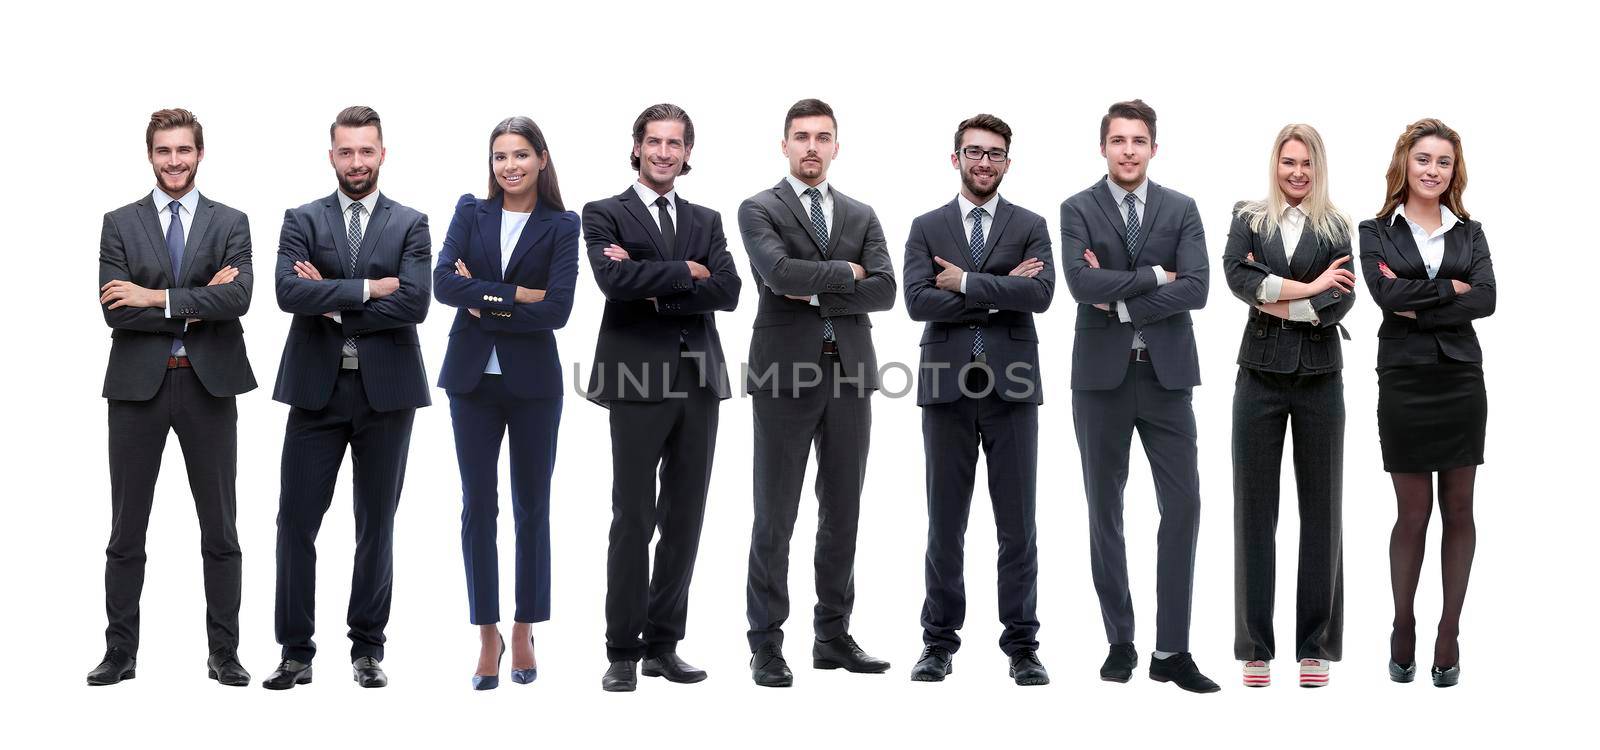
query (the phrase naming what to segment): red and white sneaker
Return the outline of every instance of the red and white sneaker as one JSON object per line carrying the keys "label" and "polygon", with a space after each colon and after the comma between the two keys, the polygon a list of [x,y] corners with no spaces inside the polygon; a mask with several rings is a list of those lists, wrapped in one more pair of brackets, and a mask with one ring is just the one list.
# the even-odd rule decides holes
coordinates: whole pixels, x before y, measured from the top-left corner
{"label": "red and white sneaker", "polygon": [[1308,658],[1300,661],[1300,686],[1304,688],[1314,688],[1326,686],[1329,680],[1330,662],[1326,660]]}
{"label": "red and white sneaker", "polygon": [[1243,663],[1243,684],[1247,687],[1259,688],[1270,686],[1270,665],[1268,661],[1257,660]]}

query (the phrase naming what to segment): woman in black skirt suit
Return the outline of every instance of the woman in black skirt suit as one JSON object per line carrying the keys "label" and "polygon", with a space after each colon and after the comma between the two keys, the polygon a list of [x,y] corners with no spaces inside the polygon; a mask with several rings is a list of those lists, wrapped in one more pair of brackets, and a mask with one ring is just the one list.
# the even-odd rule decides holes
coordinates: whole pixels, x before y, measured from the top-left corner
{"label": "woman in black skirt suit", "polygon": [[1378,425],[1385,470],[1390,472],[1398,500],[1398,517],[1391,536],[1390,563],[1395,612],[1391,640],[1391,679],[1409,683],[1415,676],[1415,595],[1423,563],[1436,474],[1443,527],[1442,551],[1443,606],[1434,649],[1432,675],[1435,686],[1452,686],[1459,680],[1459,624],[1474,552],[1473,489],[1477,466],[1483,462],[1487,407],[1480,346],[1471,322],[1495,312],[1496,292],[1489,248],[1480,223],[1471,220],[1462,202],[1467,176],[1459,134],[1436,118],[1413,122],[1398,139],[1387,174],[1387,200],[1376,218],[1363,221],[1359,227],[1361,270],[1374,302],[1385,312],[1378,333]]}

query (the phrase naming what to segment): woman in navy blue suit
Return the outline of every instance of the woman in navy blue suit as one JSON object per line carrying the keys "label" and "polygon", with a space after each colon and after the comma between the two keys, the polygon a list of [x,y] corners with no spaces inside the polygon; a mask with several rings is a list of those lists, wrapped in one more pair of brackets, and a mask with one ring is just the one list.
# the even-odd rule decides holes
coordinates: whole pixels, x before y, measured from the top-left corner
{"label": "woman in navy blue suit", "polygon": [[516,535],[515,624],[512,631],[512,680],[519,683],[533,682],[537,674],[531,624],[549,619],[549,498],[563,394],[560,363],[553,331],[566,325],[571,310],[579,260],[579,218],[563,208],[555,171],[542,131],[526,116],[503,120],[491,133],[489,197],[483,201],[469,194],[460,199],[434,270],[434,290],[439,302],[458,308],[438,386],[448,391],[463,497],[461,540],[467,578],[470,621],[480,627],[481,653],[472,683],[478,690],[497,688],[499,663],[507,644],[499,632],[497,527],[499,454],[503,436],[510,433],[511,487]]}

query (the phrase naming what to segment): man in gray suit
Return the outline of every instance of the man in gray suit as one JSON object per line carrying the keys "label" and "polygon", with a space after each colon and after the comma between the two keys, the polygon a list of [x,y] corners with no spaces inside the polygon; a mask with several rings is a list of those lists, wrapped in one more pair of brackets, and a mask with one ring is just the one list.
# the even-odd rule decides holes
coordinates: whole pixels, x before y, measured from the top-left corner
{"label": "man in gray suit", "polygon": [[962,188],[956,199],[915,219],[905,248],[905,300],[912,319],[927,322],[921,341],[918,394],[925,452],[928,529],[925,563],[926,596],[922,612],[925,648],[911,675],[914,681],[942,681],[950,672],[966,610],[963,548],[980,444],[987,459],[989,490],[999,542],[998,567],[1000,617],[1006,628],[999,643],[1010,661],[1010,676],[1020,685],[1048,685],[1049,677],[1037,655],[1037,558],[1035,520],[1039,404],[1043,402],[1038,370],[1038,338],[1032,315],[1049,309],[1055,278],[1049,230],[1043,217],[1004,200],[997,191],[1010,164],[1011,128],[1000,118],[982,113],[959,124],[951,163],[960,171]]}
{"label": "man in gray suit", "polygon": [[134,678],[139,635],[139,603],[144,577],[146,532],[164,446],[170,431],[178,436],[200,526],[209,649],[208,676],[222,684],[241,687],[251,679],[237,659],[242,558],[235,529],[237,429],[235,396],[256,388],[239,321],[250,307],[252,279],[251,244],[246,215],[201,195],[193,185],[204,150],[202,125],[185,109],[153,112],[146,133],[147,151],[158,185],[149,195],[105,215],[100,245],[100,300],[107,325],[112,328],[112,348],[103,389],[109,412],[109,445],[113,515],[106,567],[107,651],[101,663],[87,676],[88,685],[107,685]]}
{"label": "man in gray suit", "polygon": [[1191,405],[1192,388],[1201,382],[1190,312],[1205,306],[1208,287],[1208,266],[1203,228],[1194,200],[1148,181],[1146,170],[1157,149],[1155,111],[1139,99],[1112,105],[1100,124],[1101,151],[1109,174],[1061,205],[1062,254],[1068,287],[1078,305],[1072,364],[1073,413],[1090,515],[1092,569],[1110,648],[1100,676],[1107,681],[1127,682],[1137,661],[1122,523],[1122,506],[1132,433],[1137,430],[1150,463],[1161,517],[1158,534],[1156,647],[1149,677],[1194,692],[1214,692],[1220,688],[1199,672],[1188,651],[1192,582],[1200,509],[1195,416]]}
{"label": "man in gray suit", "polygon": [[812,98],[795,103],[786,114],[783,147],[791,172],[775,186],[742,202],[737,219],[758,287],[758,309],[751,341],[746,387],[754,402],[754,514],[747,594],[752,677],[759,686],[788,687],[793,679],[782,653],[782,625],[790,612],[787,585],[789,548],[811,445],[816,444],[819,464],[817,487],[819,514],[815,559],[818,601],[814,615],[813,666],[877,674],[891,666],[864,653],[847,631],[853,602],[853,566],[861,490],[864,483],[870,432],[870,394],[880,386],[868,312],[891,309],[897,288],[883,233],[872,208],[837,192],[827,181],[828,167],[838,151],[836,121],[828,104]]}

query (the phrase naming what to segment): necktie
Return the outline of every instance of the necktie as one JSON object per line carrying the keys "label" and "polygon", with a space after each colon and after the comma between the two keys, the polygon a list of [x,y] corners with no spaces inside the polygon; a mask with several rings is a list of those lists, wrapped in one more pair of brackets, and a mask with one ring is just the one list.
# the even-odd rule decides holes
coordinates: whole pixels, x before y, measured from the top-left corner
{"label": "necktie", "polygon": [[[828,229],[822,209],[820,190],[813,187],[807,189],[804,194],[810,198],[810,210],[809,215],[813,230],[822,253],[826,258],[828,241]],[[835,341],[834,327],[831,320],[826,317],[822,317],[824,341]]]}
{"label": "necktie", "polygon": [[[1130,259],[1130,266],[1137,256],[1136,251],[1140,234],[1140,223],[1136,205],[1136,196],[1132,193],[1126,193],[1123,200],[1126,210],[1126,239],[1126,249]],[[1137,349],[1147,348],[1141,333],[1136,330],[1134,338],[1133,347]]]}
{"label": "necktie", "polygon": [[669,211],[669,200],[664,196],[659,196],[654,203],[658,210],[659,227],[667,257],[675,257],[675,227]]}
{"label": "necktie", "polygon": [[[982,207],[976,207],[969,213],[973,220],[973,225],[969,245],[969,251],[974,269],[978,269],[985,244],[985,238],[983,224],[987,212]],[[985,352],[981,329],[974,329],[974,338],[972,348],[972,353],[974,361],[982,360]]]}
{"label": "necktie", "polygon": [[[360,218],[364,210],[364,205],[359,202],[353,202],[350,208],[350,217],[347,232],[347,237],[349,248],[349,273],[348,278],[359,278],[357,266],[363,235]],[[357,337],[352,336],[345,339],[342,349],[342,355],[346,357],[356,357],[358,353],[355,342]]]}
{"label": "necktie", "polygon": [[[185,240],[185,234],[180,215],[180,203],[175,200],[169,203],[170,218],[165,239],[172,265],[173,286],[179,286]],[[175,356],[183,347],[182,332],[173,339],[170,351]]]}

